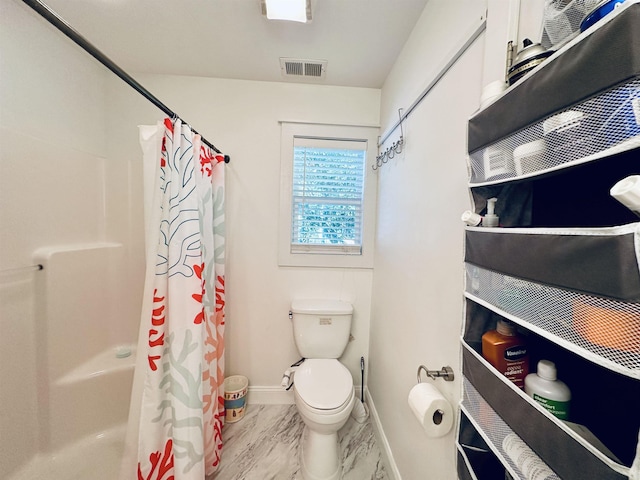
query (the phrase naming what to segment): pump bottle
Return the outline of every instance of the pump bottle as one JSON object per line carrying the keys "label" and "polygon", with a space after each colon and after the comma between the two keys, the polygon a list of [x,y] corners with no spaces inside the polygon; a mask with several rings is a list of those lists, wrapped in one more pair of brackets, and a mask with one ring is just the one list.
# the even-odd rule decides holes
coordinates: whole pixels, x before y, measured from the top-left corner
{"label": "pump bottle", "polygon": [[483,218],[482,222],[482,226],[487,227],[499,227],[499,217],[495,213],[495,206],[498,199],[496,198],[491,198],[487,200],[487,212]]}

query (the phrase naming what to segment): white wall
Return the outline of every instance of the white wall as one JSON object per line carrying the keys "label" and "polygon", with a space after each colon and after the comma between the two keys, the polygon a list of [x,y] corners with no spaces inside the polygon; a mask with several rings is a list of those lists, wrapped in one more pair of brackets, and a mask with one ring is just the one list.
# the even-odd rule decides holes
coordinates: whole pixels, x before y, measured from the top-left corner
{"label": "white wall", "polygon": [[519,49],[522,45],[522,41],[526,38],[530,38],[534,43],[540,42],[542,35],[542,28],[545,0],[520,0],[520,16],[518,26]]}
{"label": "white wall", "polygon": [[[378,226],[374,275],[368,387],[400,476],[408,480],[421,478],[456,479],[455,464],[454,430],[442,438],[433,439],[426,436],[407,405],[408,393],[416,382],[416,370],[421,363],[434,370],[448,364],[455,370],[456,380],[452,383],[436,380],[435,384],[456,409],[460,394],[459,339],[462,319],[463,259],[463,230],[459,215],[469,207],[466,166],[466,121],[479,104],[484,56],[484,33],[466,52],[407,119],[404,125],[405,147],[403,153],[387,163],[378,171]],[[480,24],[486,3],[475,0],[458,1],[430,0],[382,90],[382,131],[386,132],[397,119],[397,108],[407,108],[423,90],[455,48]],[[399,128],[389,139],[386,146],[400,135]]]}
{"label": "white wall", "polygon": [[[342,360],[351,370],[357,384],[360,378],[359,356],[368,356],[370,306],[373,273],[371,269],[279,267],[277,261],[278,222],[280,181],[280,121],[287,120],[327,123],[376,125],[379,120],[379,90],[174,76],[140,75],[139,81],[219,148],[232,157],[226,168],[227,196],[226,231],[227,235],[226,374],[246,374],[252,387],[249,401],[270,401],[257,393],[263,390],[280,394],[279,384],[284,370],[300,358],[294,345],[288,313],[291,300],[296,297],[322,297],[342,299],[353,303],[355,310],[353,333],[355,339],[349,346]],[[156,117],[149,117],[147,122],[155,122]]]}

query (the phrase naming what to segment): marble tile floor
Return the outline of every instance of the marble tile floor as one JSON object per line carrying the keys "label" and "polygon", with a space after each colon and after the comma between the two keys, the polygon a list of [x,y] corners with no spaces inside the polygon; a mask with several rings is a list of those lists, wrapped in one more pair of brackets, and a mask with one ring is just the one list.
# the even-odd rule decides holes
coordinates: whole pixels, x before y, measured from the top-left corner
{"label": "marble tile floor", "polygon": [[[244,417],[239,422],[226,424],[223,430],[223,440],[224,444],[221,467],[209,480],[303,480],[299,464],[299,444],[304,424],[297,412],[295,405],[265,405],[249,404]],[[360,425],[351,416],[346,425],[339,431],[338,436],[342,458],[342,480],[388,480],[379,449],[376,443],[370,419]]]}

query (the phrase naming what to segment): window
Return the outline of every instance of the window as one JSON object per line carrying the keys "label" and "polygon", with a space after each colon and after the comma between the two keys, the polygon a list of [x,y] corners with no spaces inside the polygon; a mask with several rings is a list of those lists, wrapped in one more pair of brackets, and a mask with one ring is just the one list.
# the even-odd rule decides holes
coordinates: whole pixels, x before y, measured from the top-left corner
{"label": "window", "polygon": [[282,123],[282,169],[279,263],[285,265],[372,267],[372,255],[373,223],[375,203],[375,178],[369,165],[375,158],[375,142],[377,129],[366,127],[356,127]]}
{"label": "window", "polygon": [[292,201],[292,229],[291,252],[362,254],[362,211],[364,196],[364,174],[366,155],[366,140],[342,141],[294,137]]}

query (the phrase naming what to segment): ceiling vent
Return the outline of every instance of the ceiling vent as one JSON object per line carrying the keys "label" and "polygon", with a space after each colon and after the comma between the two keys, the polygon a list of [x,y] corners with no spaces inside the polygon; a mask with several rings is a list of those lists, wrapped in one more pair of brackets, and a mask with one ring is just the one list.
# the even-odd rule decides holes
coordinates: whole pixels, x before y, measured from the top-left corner
{"label": "ceiling vent", "polygon": [[283,77],[294,78],[324,79],[326,74],[327,61],[323,60],[295,59],[293,58],[280,58],[280,64]]}

